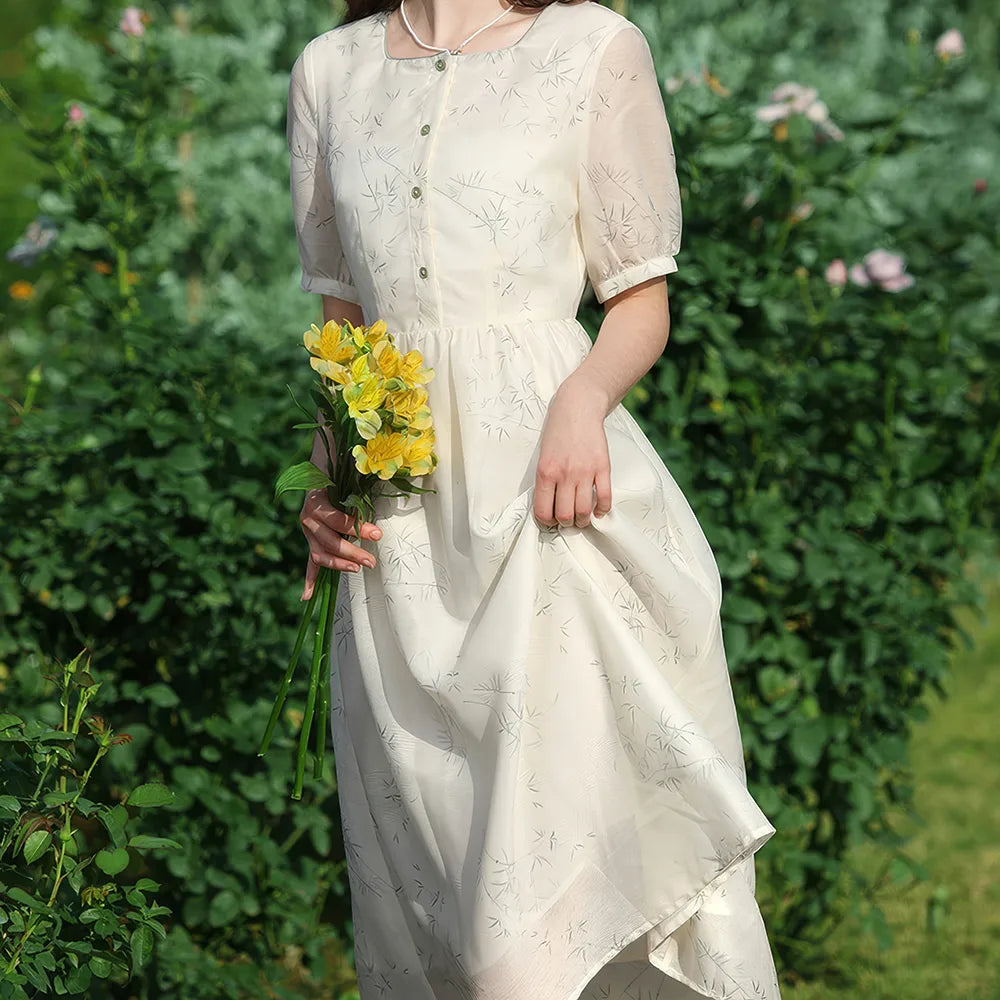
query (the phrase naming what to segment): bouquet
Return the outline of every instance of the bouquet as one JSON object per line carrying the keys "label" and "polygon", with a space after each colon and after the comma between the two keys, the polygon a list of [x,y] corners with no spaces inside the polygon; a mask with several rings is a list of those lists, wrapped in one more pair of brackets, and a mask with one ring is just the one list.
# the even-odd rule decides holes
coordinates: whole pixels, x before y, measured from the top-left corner
{"label": "bouquet", "polygon": [[[275,485],[275,501],[287,491],[326,489],[331,504],[352,516],[359,533],[362,523],[373,519],[375,494],[401,497],[405,493],[437,492],[411,483],[410,478],[430,474],[436,466],[433,424],[425,386],[434,376],[417,349],[401,354],[382,319],[368,326],[340,325],[331,320],[321,329],[314,324],[302,337],[313,369],[321,376],[311,393],[319,409],[309,423],[294,426],[322,432],[333,479],[310,460],[290,466],[279,475]],[[297,639],[257,754],[265,755],[299,659],[300,653],[318,605],[305,711],[300,730],[292,799],[301,798],[308,743],[317,706],[319,710],[316,732],[314,777],[322,776],[330,691],[330,654],[334,611],[341,571],[321,565],[310,598],[302,614]],[[385,494],[389,482],[403,492]]]}

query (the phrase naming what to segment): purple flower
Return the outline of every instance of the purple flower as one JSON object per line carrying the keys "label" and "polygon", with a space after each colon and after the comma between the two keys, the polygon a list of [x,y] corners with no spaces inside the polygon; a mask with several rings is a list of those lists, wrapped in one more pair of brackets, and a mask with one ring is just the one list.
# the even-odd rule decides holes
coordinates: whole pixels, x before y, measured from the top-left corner
{"label": "purple flower", "polygon": [[58,232],[55,222],[50,216],[40,215],[30,223],[15,245],[8,250],[5,256],[10,261],[20,263],[25,267],[31,267],[38,257],[55,242]]}

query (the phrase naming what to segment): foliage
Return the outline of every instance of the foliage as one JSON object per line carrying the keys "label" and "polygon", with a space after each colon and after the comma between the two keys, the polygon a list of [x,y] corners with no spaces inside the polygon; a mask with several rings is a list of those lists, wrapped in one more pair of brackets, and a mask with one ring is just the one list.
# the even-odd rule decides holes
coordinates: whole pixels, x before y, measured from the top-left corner
{"label": "foliage", "polygon": [[[931,48],[953,8],[851,2],[824,10],[710,0],[706,7],[633,3],[628,12],[646,32],[661,68],[685,200],[685,243],[670,287],[673,328],[668,351],[628,401],[690,499],[716,553],[724,579],[726,640],[754,794],[780,831],[759,858],[765,915],[783,967],[800,969],[843,910],[844,887],[869,928],[886,941],[879,909],[865,905],[873,882],[847,865],[848,847],[864,839],[884,847],[888,875],[902,881],[922,874],[886,818],[889,804],[910,805],[907,740],[929,690],[940,689],[958,627],[954,610],[978,595],[962,568],[997,509],[998,329],[997,191],[983,184],[1000,132],[985,78]],[[287,712],[268,758],[255,756],[280,665],[293,645],[293,607],[306,554],[289,507],[275,509],[269,493],[296,415],[276,386],[302,384],[294,346],[302,328],[282,126],[288,67],[303,42],[332,23],[323,4],[236,2],[150,5],[143,35],[120,36],[92,0],[66,0],[59,25],[39,33],[39,71],[76,71],[78,118],[37,129],[38,155],[53,165],[36,202],[60,234],[26,274],[34,293],[12,303],[3,370],[10,416],[0,434],[0,675],[5,703],[26,717],[46,704],[39,645],[61,662],[85,644],[107,677],[101,692],[135,740],[90,779],[95,802],[137,782],[164,781],[177,796],[157,832],[183,846],[149,863],[172,918],[146,975],[160,998],[338,995],[351,989],[350,911],[332,772],[313,782],[303,802],[289,803],[286,783],[301,717]],[[780,83],[815,85],[843,139],[801,114],[766,123],[754,115]],[[899,252],[914,283],[895,292],[853,270],[876,248]],[[580,316],[594,330],[599,311],[588,301]]]}
{"label": "foliage", "polygon": [[[844,864],[849,846],[868,839],[884,847],[887,875],[902,883],[925,874],[888,818],[889,807],[912,803],[908,736],[930,690],[940,691],[960,629],[955,610],[978,599],[979,587],[964,577],[964,561],[997,526],[1000,429],[1000,248],[996,226],[997,196],[980,173],[987,150],[997,148],[999,116],[961,57],[938,56],[932,43],[943,23],[925,38],[892,11],[850,19],[839,6],[802,24],[791,7],[773,13],[793,19],[792,39],[751,12],[715,3],[716,31],[700,32],[683,11],[642,6],[664,74],[685,203],[685,247],[671,279],[672,331],[667,352],[628,401],[694,506],[718,558],[723,579],[725,633],[753,792],[779,832],[759,859],[769,893],[762,906],[783,962],[801,971],[849,905],[885,946],[891,942],[881,910],[868,904],[876,883]],[[776,117],[772,89],[783,86],[794,101],[811,84],[798,113]],[[892,264],[894,281],[873,281],[861,261]],[[855,41],[858,77],[839,59]],[[836,51],[838,79],[822,53]],[[877,51],[878,71],[865,63]]]}
{"label": "foliage", "polygon": [[[171,803],[172,791],[156,782],[140,785],[114,806],[97,802],[84,795],[96,767],[114,746],[132,742],[129,733],[117,735],[102,716],[84,715],[101,686],[81,663],[82,652],[62,668],[59,678],[61,718],[53,727],[38,719],[27,722],[12,714],[0,714],[0,743],[6,752],[0,762],[3,793],[0,797],[0,926],[0,996],[22,1000],[34,995],[77,995],[89,992],[93,979],[128,980],[148,963],[155,937],[166,936],[159,918],[171,910],[146,897],[160,889],[160,884],[149,877],[134,878],[144,868],[142,851],[182,848],[173,840],[141,833],[129,835],[130,808],[143,810]],[[88,754],[79,744],[84,721],[97,746]],[[78,758],[89,756],[89,764],[78,766]]]}
{"label": "foliage", "polygon": [[[106,678],[103,695],[134,738],[129,756],[92,779],[106,798],[115,785],[159,779],[175,790],[176,799],[157,832],[183,846],[150,866],[172,915],[149,972],[161,996],[238,997],[281,991],[294,998],[351,986],[349,904],[331,761],[298,804],[287,801],[288,779],[301,713],[285,712],[266,761],[256,755],[281,661],[287,656],[306,554],[291,505],[274,505],[269,489],[287,456],[294,410],[279,385],[304,381],[294,346],[306,322],[293,319],[304,304],[293,268],[294,236],[282,188],[281,87],[288,79],[257,60],[257,85],[272,96],[270,129],[263,129],[258,103],[255,152],[236,170],[224,138],[213,143],[204,124],[218,114],[217,104],[199,104],[197,48],[208,63],[219,37],[185,38],[167,22],[139,37],[111,34],[106,49],[90,45],[68,30],[52,31],[43,64],[70,60],[97,73],[64,125],[35,133],[39,154],[55,161],[37,201],[59,232],[35,265],[40,277],[6,343],[10,373],[25,373],[0,431],[0,655],[4,702],[32,718],[49,695],[37,664],[87,645]],[[210,228],[235,207],[219,194],[238,172],[253,188],[253,168],[267,195],[255,211],[283,221],[264,240],[230,226],[224,262]],[[270,49],[256,37],[224,58],[245,68]],[[253,272],[279,272],[282,280],[255,288]],[[106,985],[96,981],[89,990],[98,999]]]}

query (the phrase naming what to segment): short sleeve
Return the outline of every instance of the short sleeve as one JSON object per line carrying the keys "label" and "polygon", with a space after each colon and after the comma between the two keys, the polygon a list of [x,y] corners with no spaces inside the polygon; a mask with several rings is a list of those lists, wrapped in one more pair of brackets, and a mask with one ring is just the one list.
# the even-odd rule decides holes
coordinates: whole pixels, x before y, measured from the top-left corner
{"label": "short sleeve", "polygon": [[589,95],[579,178],[580,234],[588,275],[599,303],[649,278],[677,271],[675,256],[680,247],[682,214],[672,138],[650,48],[642,31],[630,22],[611,37],[597,56],[598,61]]}
{"label": "short sleeve", "polygon": [[290,186],[292,207],[302,271],[301,286],[305,291],[331,295],[356,304],[360,301],[343,250],[335,218],[334,203],[324,158],[319,149],[319,136],[314,87],[306,49],[300,54],[291,71],[289,84],[286,135],[290,159]]}

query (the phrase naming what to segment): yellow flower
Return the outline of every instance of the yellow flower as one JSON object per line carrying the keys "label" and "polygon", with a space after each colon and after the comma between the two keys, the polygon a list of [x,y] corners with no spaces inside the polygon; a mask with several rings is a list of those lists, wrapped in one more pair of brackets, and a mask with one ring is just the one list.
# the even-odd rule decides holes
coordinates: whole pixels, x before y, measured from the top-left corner
{"label": "yellow flower", "polygon": [[420,430],[431,426],[431,412],[427,404],[428,394],[426,389],[422,386],[417,386],[387,394],[387,405],[392,411],[397,420],[405,422],[409,428]]}
{"label": "yellow flower", "polygon": [[399,375],[408,386],[413,386],[423,384],[431,380],[434,375],[434,369],[424,366],[424,359],[420,351],[412,350],[402,356],[402,362]]}
{"label": "yellow flower", "polygon": [[331,320],[326,322],[322,330],[316,324],[312,324],[310,330],[304,333],[303,340],[305,346],[313,356],[310,360],[311,365],[316,371],[337,381],[343,381],[338,377],[343,366],[354,360],[357,351],[350,334],[345,332],[341,326]]}
{"label": "yellow flower", "polygon": [[367,327],[367,341],[374,350],[375,345],[386,341],[391,343],[391,338],[387,332],[387,326],[384,320],[380,319],[373,324]]}
{"label": "yellow flower", "polygon": [[26,301],[32,298],[35,293],[34,287],[29,281],[19,280],[12,283],[9,287],[9,293],[12,299],[19,301]]}
{"label": "yellow flower", "polygon": [[374,474],[383,480],[391,479],[401,467],[406,440],[405,434],[393,431],[378,433],[364,445],[358,444],[352,450],[358,470],[363,474]]}
{"label": "yellow flower", "polygon": [[385,379],[390,379],[400,377],[403,364],[403,358],[399,351],[388,340],[383,338],[375,342],[372,348],[372,355],[375,360],[377,368]]}
{"label": "yellow flower", "polygon": [[406,439],[403,451],[403,464],[408,468],[410,476],[419,476],[429,474],[436,465],[436,457],[433,453],[433,448],[435,441],[433,430],[428,429],[416,435],[409,435]]}
{"label": "yellow flower", "polygon": [[385,402],[386,390],[380,377],[371,374],[368,368],[368,355],[361,354],[351,365],[351,382],[344,387],[342,395],[347,405],[350,417],[355,420],[359,432],[364,439],[371,440],[383,424],[377,410]]}

